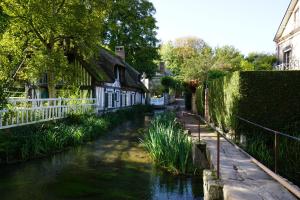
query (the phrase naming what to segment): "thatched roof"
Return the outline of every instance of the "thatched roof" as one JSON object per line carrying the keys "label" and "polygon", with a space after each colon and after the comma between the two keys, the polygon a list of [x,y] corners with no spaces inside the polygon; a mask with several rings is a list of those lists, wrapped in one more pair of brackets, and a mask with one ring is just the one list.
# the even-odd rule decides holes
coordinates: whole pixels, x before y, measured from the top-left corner
{"label": "thatched roof", "polygon": [[115,79],[114,72],[115,65],[116,66],[124,67],[125,71],[125,81],[120,86],[135,89],[140,89],[146,91],[148,91],[147,90],[140,80],[141,74],[131,66],[120,58],[107,50],[103,48],[100,48],[99,51],[97,58],[91,62],[89,64],[86,68],[91,74],[95,79],[96,83],[96,84],[107,83],[113,83]]}

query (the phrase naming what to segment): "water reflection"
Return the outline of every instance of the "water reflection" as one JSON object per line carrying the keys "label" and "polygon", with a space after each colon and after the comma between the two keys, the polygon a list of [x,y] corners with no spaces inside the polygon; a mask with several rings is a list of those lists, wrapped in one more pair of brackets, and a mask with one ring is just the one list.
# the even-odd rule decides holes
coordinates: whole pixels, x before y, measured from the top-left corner
{"label": "water reflection", "polygon": [[102,136],[98,140],[89,143],[85,145],[70,149],[63,153],[54,155],[50,158],[13,165],[0,167],[0,199],[20,199],[24,200],[39,199],[150,199],[199,199],[202,195],[202,182],[201,177],[173,177],[156,169],[151,163],[148,156],[139,143],[139,134],[137,130],[148,124],[151,118],[146,118],[127,123]]}

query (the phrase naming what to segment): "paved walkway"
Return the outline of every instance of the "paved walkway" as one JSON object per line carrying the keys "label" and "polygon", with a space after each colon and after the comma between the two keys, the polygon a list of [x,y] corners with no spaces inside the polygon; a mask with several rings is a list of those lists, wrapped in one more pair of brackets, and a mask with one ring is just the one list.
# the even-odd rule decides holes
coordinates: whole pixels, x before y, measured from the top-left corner
{"label": "paved walkway", "polygon": [[[281,185],[262,170],[243,153],[223,138],[221,138],[220,165],[220,173],[221,179],[224,185],[223,189],[224,199],[237,200],[283,200],[298,199]],[[201,124],[201,140],[205,141],[210,154],[210,159],[212,162],[213,166],[216,166],[217,150],[217,133]],[[198,140],[198,126],[199,120],[193,115],[186,113],[184,116],[180,115],[179,120],[185,123],[186,128],[190,130],[194,140]]]}

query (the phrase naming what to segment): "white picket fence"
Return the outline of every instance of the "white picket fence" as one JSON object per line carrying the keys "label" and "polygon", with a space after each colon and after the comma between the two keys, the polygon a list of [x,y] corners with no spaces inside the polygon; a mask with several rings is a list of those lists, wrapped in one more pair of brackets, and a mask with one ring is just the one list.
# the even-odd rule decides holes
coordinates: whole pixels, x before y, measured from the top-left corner
{"label": "white picket fence", "polygon": [[80,114],[97,112],[97,104],[95,98],[79,99],[55,98],[51,99],[9,99],[9,108],[11,109],[0,110],[0,129],[4,129],[14,127],[31,124],[59,119],[64,118],[73,113],[76,114]]}

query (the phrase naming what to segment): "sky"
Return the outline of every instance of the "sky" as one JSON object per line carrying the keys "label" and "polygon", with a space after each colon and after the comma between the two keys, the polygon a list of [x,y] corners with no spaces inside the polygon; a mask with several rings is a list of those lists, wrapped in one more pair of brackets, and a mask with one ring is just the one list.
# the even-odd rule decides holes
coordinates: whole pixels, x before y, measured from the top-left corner
{"label": "sky", "polygon": [[157,21],[158,28],[158,38],[163,42],[169,41],[179,37],[194,36],[201,38],[213,47],[228,45],[232,45],[246,55],[250,52],[255,52],[274,53],[276,49],[275,43],[273,41],[274,37],[287,8],[291,0],[150,0],[154,5],[156,9],[155,17]]}

